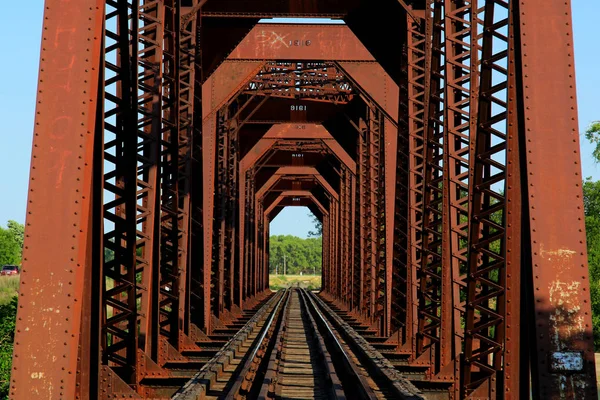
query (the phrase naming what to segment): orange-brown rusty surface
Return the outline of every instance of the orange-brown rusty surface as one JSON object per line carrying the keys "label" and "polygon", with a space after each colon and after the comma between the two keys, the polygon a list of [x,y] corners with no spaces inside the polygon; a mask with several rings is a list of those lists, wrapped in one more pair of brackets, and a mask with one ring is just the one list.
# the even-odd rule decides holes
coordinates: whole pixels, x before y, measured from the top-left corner
{"label": "orange-brown rusty surface", "polygon": [[[246,182],[245,176],[249,168],[259,159],[276,143],[278,139],[305,139],[322,138],[324,142],[336,156],[341,161],[346,164],[353,174],[356,170],[356,163],[322,125],[318,124],[302,124],[292,123],[290,124],[277,124],[272,126],[258,142],[244,157],[240,162],[240,171],[239,190],[240,200],[239,204],[245,204],[246,198],[245,186]],[[245,234],[243,230],[239,234],[239,242],[240,248],[243,248]],[[239,215],[240,221],[240,226],[244,226],[245,220],[245,213],[241,211]],[[242,256],[240,253],[240,264],[242,261]]]}
{"label": "orange-brown rusty surface", "polygon": [[280,139],[332,139],[331,135],[321,124],[297,123],[291,123],[289,124],[281,124],[275,125],[268,131],[267,131],[263,137],[265,139],[275,138]]}
{"label": "orange-brown rusty surface", "polygon": [[83,0],[76,2],[46,1],[32,158],[22,271],[10,395],[14,399],[34,399],[71,398],[76,391],[76,382],[78,371],[78,350],[82,318],[89,327],[88,315],[82,312],[84,293],[84,277],[90,265],[90,234],[92,175],[92,151],[98,81],[98,70],[103,7],[104,1]]}
{"label": "orange-brown rusty surface", "polygon": [[244,62],[227,60],[218,67],[218,68],[204,83],[202,87],[203,105],[203,118],[207,118],[207,116],[214,113],[219,109],[237,93],[253,77],[257,74],[264,63],[259,61],[252,61]]}
{"label": "orange-brown rusty surface", "polygon": [[339,65],[350,78],[371,98],[378,104],[381,108],[394,122],[398,122],[399,100],[399,90],[398,86],[378,63],[350,62],[340,62]]}
{"label": "orange-brown rusty surface", "polygon": [[[550,0],[519,3],[523,72],[527,173],[536,321],[535,327],[538,361],[536,372],[541,382],[541,399],[597,399],[595,376],[585,230],[582,197],[582,181],[579,151],[579,134],[577,120],[572,31],[569,1]],[[582,352],[584,360],[582,371],[560,372],[561,365],[553,365],[557,371],[552,372],[552,359],[562,358],[556,352]],[[569,360],[569,355],[561,359]],[[543,26],[552,29],[539,29]]]}
{"label": "orange-brown rusty surface", "polygon": [[285,167],[280,167],[274,174],[256,193],[256,198],[260,198],[269,190],[284,176],[311,176],[330,194],[337,200],[339,197],[337,193],[333,188],[314,167],[308,167],[304,166],[300,167],[287,166]]}
{"label": "orange-brown rusty surface", "polygon": [[[269,222],[268,217],[272,210],[277,206],[294,197],[298,197],[303,198],[316,205],[319,209],[324,215],[328,213],[327,209],[317,200],[311,192],[307,191],[287,191],[280,194],[267,208],[264,213],[264,217],[268,223]],[[297,204],[288,203],[284,204],[290,206],[294,206]],[[306,203],[303,203],[302,206],[306,206]]]}
{"label": "orange-brown rusty surface", "polygon": [[387,319],[386,324],[387,328],[391,328],[391,300],[392,280],[392,271],[394,248],[394,226],[396,183],[396,170],[398,138],[398,128],[390,121],[386,118],[384,124],[384,162],[385,167],[384,171],[385,187],[385,213],[386,217],[385,236],[386,266],[386,296],[385,300],[386,314]]}
{"label": "orange-brown rusty surface", "polygon": [[[293,123],[289,124],[276,124],[272,126],[258,142],[244,157],[240,163],[240,172],[242,175],[263,155],[273,146],[277,139],[323,139],[325,144],[329,147],[334,154],[354,172],[356,168],[356,164],[348,154],[322,125],[305,123],[302,124]],[[239,185],[244,185],[241,181]]]}
{"label": "orange-brown rusty surface", "polygon": [[343,25],[303,25],[281,24],[257,24],[228,57],[229,59],[292,60],[317,60],[374,61],[373,57],[347,26]]}
{"label": "orange-brown rusty surface", "polygon": [[[251,166],[258,160],[280,139],[322,139],[327,144],[334,154],[354,172],[356,169],[356,164],[352,159],[323,126],[319,124],[297,123],[291,123],[287,124],[276,124],[272,126],[258,142],[243,158],[240,162],[239,197],[240,196],[239,204],[244,205],[246,200],[245,179],[246,173]],[[244,245],[245,234],[242,229],[239,233],[239,243],[241,249]],[[244,226],[245,220],[245,212],[239,212],[240,226]],[[243,265],[242,255],[240,253],[240,265]]]}
{"label": "orange-brown rusty surface", "polygon": [[[215,167],[216,126],[216,114],[211,117],[203,121],[203,134],[202,138],[203,154],[203,169],[204,173],[203,182],[203,187],[205,195],[203,196],[204,242],[204,296],[205,294],[204,309],[205,315],[211,315],[211,309],[210,300],[212,251],[212,237],[214,206]],[[209,331],[211,318],[206,318],[205,322],[207,331]]]}

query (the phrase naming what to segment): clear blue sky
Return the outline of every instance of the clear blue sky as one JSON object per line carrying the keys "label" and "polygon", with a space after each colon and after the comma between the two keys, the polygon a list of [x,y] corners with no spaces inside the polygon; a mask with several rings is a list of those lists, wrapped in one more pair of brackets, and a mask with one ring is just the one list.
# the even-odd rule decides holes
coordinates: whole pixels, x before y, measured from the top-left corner
{"label": "clear blue sky", "polygon": [[[24,223],[25,215],[36,89],[41,35],[43,4],[43,0],[28,0],[25,5],[21,2],[8,1],[3,3],[0,15],[0,52],[2,59],[0,66],[0,122],[0,225],[4,225],[9,218]],[[600,110],[598,96],[600,89],[600,76],[597,71],[600,65],[600,40],[598,40],[597,17],[600,13],[600,2],[591,0],[573,0],[573,11],[579,118],[581,133],[591,121],[600,119]],[[303,237],[313,228],[308,209],[301,207],[288,207],[280,213],[271,226],[271,234],[291,234]],[[596,180],[600,179],[600,166],[595,165],[591,157],[592,146],[582,139],[583,176],[591,176]]]}

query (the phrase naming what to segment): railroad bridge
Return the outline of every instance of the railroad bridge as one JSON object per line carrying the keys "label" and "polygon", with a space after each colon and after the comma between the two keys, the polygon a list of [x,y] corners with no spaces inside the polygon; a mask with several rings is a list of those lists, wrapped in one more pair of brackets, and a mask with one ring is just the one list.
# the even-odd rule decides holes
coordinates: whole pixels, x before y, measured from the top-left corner
{"label": "railroad bridge", "polygon": [[[597,399],[582,196],[570,4],[569,0],[286,0],[46,0],[21,284],[11,384],[12,399],[213,398],[286,398],[294,389],[298,397],[329,393],[334,398],[526,399]],[[269,290],[269,223],[285,206],[307,206],[323,224],[323,286],[318,294],[295,289],[274,293]],[[310,367],[314,378],[307,387],[300,370]],[[302,23],[272,23],[281,17],[304,18]],[[332,23],[316,25],[310,18],[330,18]]]}

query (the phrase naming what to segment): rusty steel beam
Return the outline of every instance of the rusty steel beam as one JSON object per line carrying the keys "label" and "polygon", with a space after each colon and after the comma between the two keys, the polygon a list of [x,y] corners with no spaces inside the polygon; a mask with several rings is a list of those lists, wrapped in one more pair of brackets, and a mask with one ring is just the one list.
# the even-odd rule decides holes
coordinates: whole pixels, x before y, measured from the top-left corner
{"label": "rusty steel beam", "polygon": [[[520,153],[523,158],[520,165],[527,165],[527,190],[522,197],[529,222],[527,236],[531,246],[531,253],[523,266],[531,268],[532,298],[528,298],[534,306],[536,323],[531,325],[535,339],[532,348],[534,395],[543,398],[595,398],[597,394],[594,361],[585,232],[582,204],[580,150],[576,106],[572,28],[570,2],[552,0],[544,3],[512,3],[515,29],[519,40],[513,51],[522,58],[514,60],[519,67],[513,72],[521,78],[521,91],[516,98],[523,101],[523,119],[519,120],[520,132],[524,137]],[[557,28],[549,32],[541,28],[549,23]],[[548,87],[549,81],[557,83]]]}
{"label": "rusty steel beam", "polygon": [[256,197],[259,198],[264,197],[264,194],[268,191],[279,181],[284,177],[295,176],[311,176],[332,196],[337,199],[339,196],[338,194],[329,183],[314,167],[296,167],[290,166],[288,167],[280,167],[273,175],[256,193]]}
{"label": "rusty steel beam", "polygon": [[[248,218],[256,221],[253,210],[254,202],[250,200],[250,196],[254,197],[257,190],[253,176],[252,166],[272,148],[278,141],[300,139],[320,139],[340,161],[349,168],[352,174],[356,169],[356,163],[321,124],[280,124],[272,126],[251,150],[240,160],[239,173],[241,178],[239,182],[240,205],[246,205],[239,214],[239,224],[245,227],[239,234],[239,248],[247,248],[251,244],[245,239],[250,235],[254,235],[255,231],[250,228],[255,222],[247,223]],[[240,253],[240,263],[242,271],[240,275],[247,274],[246,267],[253,258],[244,256]],[[243,297],[247,297],[246,293]]]}
{"label": "rusty steel beam", "polygon": [[343,25],[304,25],[282,24],[257,24],[230,54],[228,58],[248,60],[258,59],[263,60],[302,60],[375,61],[372,56],[347,26]]}
{"label": "rusty steel beam", "polygon": [[311,192],[307,191],[293,191],[289,191],[283,192],[276,198],[274,202],[269,205],[264,211],[264,215],[268,216],[273,209],[282,201],[287,198],[306,198],[311,200],[319,209],[323,214],[328,214],[327,208],[326,208],[318,201]]}
{"label": "rusty steel beam", "polygon": [[[94,135],[97,121],[98,84],[100,75],[103,16],[103,2],[86,0],[75,4],[58,3],[48,4],[44,11],[43,45],[40,66],[30,179],[21,283],[10,397],[16,399],[26,399],[35,396],[51,399],[57,389],[70,396],[80,393],[87,399],[89,391],[97,391],[96,377],[99,372],[99,349],[97,343],[98,315],[90,311],[99,306],[98,263],[93,261],[91,247],[96,234],[90,225],[95,216],[93,210],[102,206],[93,202]],[[78,359],[81,344],[90,358]],[[46,301],[51,292],[52,305]],[[34,363],[28,355],[35,355]]]}
{"label": "rusty steel beam", "polygon": [[[455,1],[445,3],[446,11],[445,25],[446,31],[445,43],[447,60],[445,73],[447,82],[445,95],[446,101],[445,128],[448,137],[444,145],[444,207],[445,213],[444,238],[447,250],[444,254],[444,263],[451,268],[454,339],[445,346],[451,346],[451,355],[454,360],[454,365],[447,368],[445,374],[440,374],[443,379],[451,379],[458,383],[460,379],[456,366],[459,361],[464,333],[464,327],[455,321],[463,321],[465,313],[468,231],[470,190],[468,185],[472,182],[471,153],[473,145],[477,106],[477,86],[479,62],[478,58],[479,36],[477,31],[476,6]],[[456,383],[454,390],[456,397],[461,394]],[[443,285],[449,284],[445,279]]]}
{"label": "rusty steel beam", "polygon": [[[570,6],[569,1],[460,0],[390,1],[372,6],[354,1],[330,4],[222,1],[126,0],[66,2],[46,0],[22,272],[10,392],[11,398],[165,398],[171,396],[183,369],[189,372],[210,335],[264,297],[268,286],[270,221],[286,206],[308,205],[323,224],[323,293],[386,343],[405,369],[423,376],[421,385],[446,390],[453,399],[597,399],[576,110]],[[350,25],[255,24],[259,16],[289,15],[346,17]],[[381,27],[369,21],[381,12]],[[228,30],[217,39],[210,35]]]}
{"label": "rusty steel beam", "polygon": [[430,364],[433,373],[437,374],[448,361],[449,348],[446,344],[447,327],[452,323],[447,312],[447,307],[451,305],[449,293],[444,284],[444,278],[448,271],[443,266],[443,256],[448,247],[442,244],[444,225],[444,216],[442,212],[443,186],[443,172],[441,168],[443,153],[444,133],[442,124],[444,108],[443,98],[444,84],[442,68],[442,59],[445,51],[442,46],[443,12],[442,3],[433,1],[431,12],[427,15],[425,23],[425,36],[433,39],[425,43],[425,65],[429,67],[425,71],[425,95],[423,129],[425,147],[423,172],[422,231],[420,277],[418,295],[419,306],[417,340],[417,357]]}

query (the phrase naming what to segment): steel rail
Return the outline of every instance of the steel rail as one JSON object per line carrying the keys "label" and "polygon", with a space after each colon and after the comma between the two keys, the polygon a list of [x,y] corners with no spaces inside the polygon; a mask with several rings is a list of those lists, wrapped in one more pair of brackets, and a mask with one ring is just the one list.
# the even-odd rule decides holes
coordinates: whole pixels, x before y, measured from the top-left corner
{"label": "steel rail", "polygon": [[270,331],[276,316],[283,315],[280,311],[281,306],[285,298],[285,303],[284,307],[287,307],[291,297],[290,289],[286,289],[285,293],[281,297],[268,318],[267,322],[263,325],[259,334],[252,344],[252,349],[247,358],[242,368],[238,373],[235,381],[224,398],[230,400],[237,399],[241,388],[245,378],[250,371],[255,362],[254,360],[266,337],[268,332]]}
{"label": "steel rail", "polygon": [[[361,399],[378,399],[371,386],[360,372],[357,366],[335,334],[330,324],[316,305],[305,289],[300,290],[301,298],[307,310],[315,316],[317,325],[323,328],[321,333],[325,335],[327,339],[326,344],[329,345],[327,350],[331,354],[339,354],[343,356],[335,359],[337,360],[336,370],[343,370],[346,374],[344,385],[346,394],[348,398],[355,398],[356,394]],[[348,388],[356,389],[356,391],[349,392]]]}
{"label": "steel rail", "polygon": [[[265,377],[261,386],[261,390],[258,397],[260,399],[266,399],[269,397],[270,387],[271,383],[275,380],[276,376],[276,371],[278,370],[279,360],[277,356],[279,352],[272,349],[269,359],[269,362],[267,366],[267,371]],[[283,337],[287,327],[288,304],[287,302],[282,313],[284,317],[280,325],[276,336],[275,337],[275,345],[279,344],[283,342]]]}
{"label": "steel rail", "polygon": [[267,301],[252,317],[217,353],[210,361],[205,364],[197,374],[173,395],[172,399],[183,400],[190,400],[204,397],[216,379],[230,362],[230,359],[239,351],[239,347],[250,335],[259,322],[263,320],[265,315],[271,312],[269,310],[273,303],[276,303],[273,309],[278,306],[285,297],[285,293],[277,294]]}
{"label": "steel rail", "polygon": [[328,324],[331,324],[348,346],[381,389],[386,389],[398,399],[411,400],[420,400],[425,399],[420,391],[405,377],[395,370],[392,364],[351,327],[347,324],[333,311],[315,294],[310,292],[305,292],[313,304],[318,304],[315,309],[320,309],[328,316],[327,320]]}
{"label": "steel rail", "polygon": [[301,303],[309,320],[320,352],[324,358],[324,365],[331,383],[332,394],[332,398],[337,399],[344,399],[347,397],[344,392],[342,383],[337,373],[330,353],[327,349],[325,341],[318,328],[318,325],[310,311],[302,290],[299,290]]}
{"label": "steel rail", "polygon": [[[331,356],[328,351],[325,342],[318,329],[317,324],[311,314],[301,294],[298,290],[300,304],[301,314],[308,319],[309,325],[307,336],[311,336],[321,359],[319,359],[326,373],[324,378],[328,385],[328,393],[329,398],[339,400],[347,398],[344,392],[341,381],[336,372]],[[284,320],[280,326],[274,344],[279,345],[278,349],[272,348],[270,359],[258,399],[261,400],[276,398],[275,391],[270,388],[278,379],[280,355],[283,348],[284,339],[288,334],[287,330],[289,314],[284,309]],[[288,308],[288,304],[286,304],[286,309]],[[290,293],[290,300],[292,295]]]}

